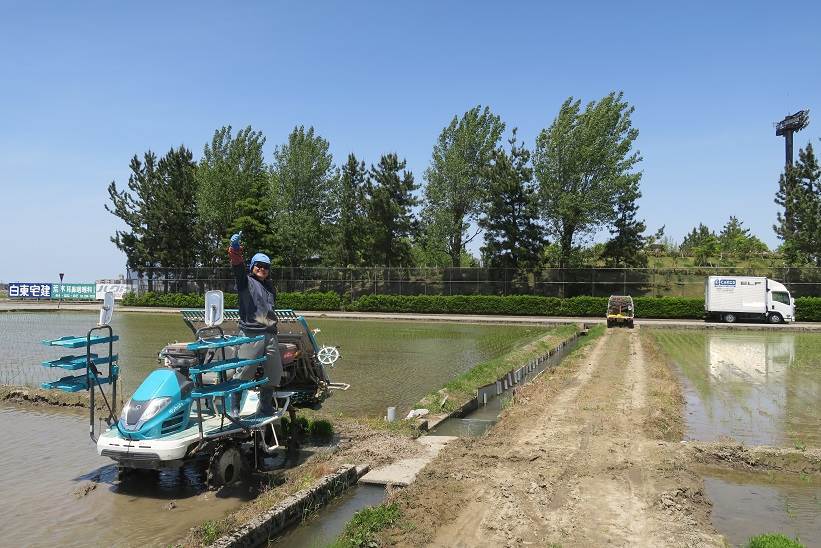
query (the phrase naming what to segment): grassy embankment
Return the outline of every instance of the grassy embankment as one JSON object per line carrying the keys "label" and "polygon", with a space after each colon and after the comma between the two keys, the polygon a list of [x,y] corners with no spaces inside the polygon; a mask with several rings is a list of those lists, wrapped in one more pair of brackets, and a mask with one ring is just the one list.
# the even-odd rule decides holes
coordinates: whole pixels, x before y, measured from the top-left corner
{"label": "grassy embankment", "polygon": [[510,349],[494,358],[478,364],[468,371],[458,376],[446,384],[442,389],[428,393],[417,405],[416,408],[424,408],[435,414],[452,412],[474,397],[477,388],[492,383],[511,370],[521,366],[534,359],[545,354],[560,343],[574,335],[578,330],[578,325],[563,325],[558,327],[544,330],[533,339],[516,341],[510,345]]}

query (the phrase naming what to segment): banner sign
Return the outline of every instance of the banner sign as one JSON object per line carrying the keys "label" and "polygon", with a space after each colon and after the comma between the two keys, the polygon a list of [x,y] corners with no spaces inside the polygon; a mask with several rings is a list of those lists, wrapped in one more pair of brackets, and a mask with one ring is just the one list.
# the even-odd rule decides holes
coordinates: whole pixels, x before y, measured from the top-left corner
{"label": "banner sign", "polygon": [[125,294],[128,290],[128,285],[124,283],[98,283],[96,285],[96,300],[103,300],[106,292],[113,292],[115,300],[122,300]]}
{"label": "banner sign", "polygon": [[48,283],[24,282],[11,282],[8,287],[8,294],[9,298],[45,298],[47,299],[51,297],[52,284]]}
{"label": "banner sign", "polygon": [[51,300],[57,300],[62,298],[64,300],[94,300],[97,298],[96,293],[96,284],[80,284],[69,283],[65,284],[52,284],[51,295]]}

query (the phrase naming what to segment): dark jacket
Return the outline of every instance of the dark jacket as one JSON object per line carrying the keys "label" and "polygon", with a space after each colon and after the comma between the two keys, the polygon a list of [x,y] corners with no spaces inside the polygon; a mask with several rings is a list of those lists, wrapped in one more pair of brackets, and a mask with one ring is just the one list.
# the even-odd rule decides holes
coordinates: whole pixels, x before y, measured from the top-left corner
{"label": "dark jacket", "polygon": [[244,265],[231,266],[237,286],[239,305],[239,326],[242,331],[248,333],[276,332],[275,300],[276,292],[271,281],[267,279],[263,282],[248,274]]}

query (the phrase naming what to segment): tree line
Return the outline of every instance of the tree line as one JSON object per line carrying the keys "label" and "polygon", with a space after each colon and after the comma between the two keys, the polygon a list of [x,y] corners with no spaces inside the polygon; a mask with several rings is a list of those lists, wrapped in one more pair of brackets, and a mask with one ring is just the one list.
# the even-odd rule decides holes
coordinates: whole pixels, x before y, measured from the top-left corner
{"label": "tree line", "polygon": [[[552,122],[539,133],[531,149],[518,139],[515,127],[505,137],[507,125],[487,107],[478,106],[452,118],[439,134],[421,181],[408,169],[405,159],[397,152],[386,152],[371,164],[352,153],[338,166],[329,151],[329,142],[311,127],[295,126],[285,142],[273,147],[270,163],[265,159],[266,137],[249,126],[236,132],[229,125],[216,130],[197,161],[190,150],[182,145],[159,157],[150,150],[131,159],[127,186],[109,183],[106,209],[126,224],[110,239],[126,256],[128,269],[140,274],[156,268],[184,271],[197,267],[224,267],[228,236],[242,229],[245,249],[266,252],[277,266],[478,266],[480,261],[466,252],[466,246],[481,235],[481,264],[490,267],[525,269],[547,266],[568,267],[593,260],[608,266],[645,266],[648,253],[667,242],[662,230],[645,236],[646,224],[638,218],[642,157],[634,147],[638,132],[630,120],[634,110],[619,91],[585,104],[571,97],[562,104]],[[784,173],[777,201],[786,208],[776,229],[791,257],[819,262],[819,254],[807,252],[821,226],[812,215],[818,215],[818,168],[809,146],[795,167]],[[706,258],[718,253],[745,255],[767,248],[733,216],[718,235],[700,224],[679,247]],[[593,235],[606,228],[611,236],[604,244],[588,245]]]}

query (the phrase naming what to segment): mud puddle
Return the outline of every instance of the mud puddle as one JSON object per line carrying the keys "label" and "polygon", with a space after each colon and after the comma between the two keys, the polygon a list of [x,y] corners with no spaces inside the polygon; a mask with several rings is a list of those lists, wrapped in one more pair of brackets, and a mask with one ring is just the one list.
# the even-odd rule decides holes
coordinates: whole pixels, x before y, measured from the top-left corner
{"label": "mud puddle", "polygon": [[311,515],[306,521],[268,544],[272,546],[287,546],[291,548],[319,548],[327,546],[333,542],[342,531],[347,523],[358,510],[382,503],[385,497],[385,490],[383,486],[366,485],[362,484],[351,489],[327,505],[320,511]]}
{"label": "mud puddle", "polygon": [[717,530],[723,534],[732,546],[745,546],[750,537],[764,533],[781,533],[791,538],[798,538],[807,546],[821,546],[821,479],[816,477],[787,475],[733,472],[710,467],[700,470],[704,478],[705,494],[713,502],[712,521]]}
{"label": "mud puddle", "polygon": [[682,380],[686,402],[685,418],[687,438],[703,441],[715,441],[728,436],[748,445],[768,445],[798,447],[821,447],[821,334],[804,333],[673,330],[652,330],[654,338],[675,365]]}
{"label": "mud puddle", "polygon": [[117,471],[111,460],[97,456],[94,445],[88,437],[87,416],[83,413],[0,406],[0,427],[4,440],[0,447],[0,491],[4,494],[0,499],[0,537],[7,546],[105,546],[167,545],[184,536],[189,528],[205,520],[219,518],[250,497],[248,490],[205,492],[201,473],[189,468],[161,473],[139,472],[121,482],[117,480]]}

